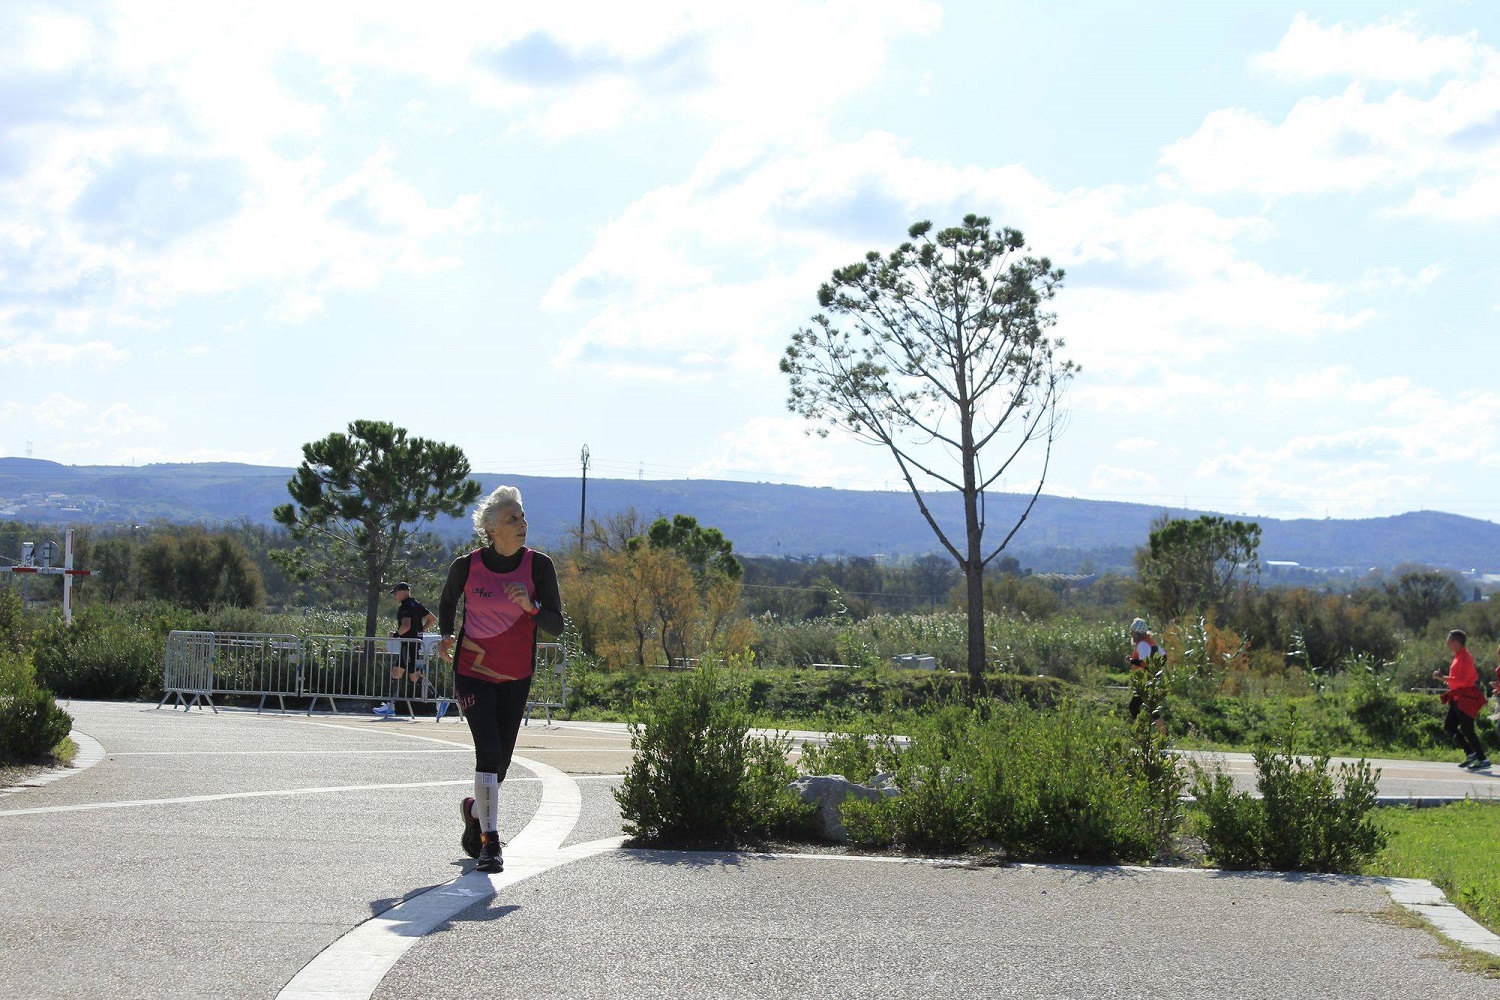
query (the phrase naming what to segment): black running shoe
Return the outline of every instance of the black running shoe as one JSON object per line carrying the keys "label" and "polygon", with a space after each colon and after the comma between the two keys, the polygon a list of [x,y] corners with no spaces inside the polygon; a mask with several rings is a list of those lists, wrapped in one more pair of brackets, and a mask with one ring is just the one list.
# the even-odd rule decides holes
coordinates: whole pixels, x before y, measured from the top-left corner
{"label": "black running shoe", "polygon": [[473,814],[473,808],[476,800],[472,797],[464,797],[461,802],[461,811],[464,827],[461,837],[461,846],[466,855],[472,858],[477,858],[480,853],[482,837],[480,824]]}
{"label": "black running shoe", "polygon": [[479,852],[475,871],[488,873],[498,873],[503,871],[502,845],[497,834],[490,834],[485,836]]}

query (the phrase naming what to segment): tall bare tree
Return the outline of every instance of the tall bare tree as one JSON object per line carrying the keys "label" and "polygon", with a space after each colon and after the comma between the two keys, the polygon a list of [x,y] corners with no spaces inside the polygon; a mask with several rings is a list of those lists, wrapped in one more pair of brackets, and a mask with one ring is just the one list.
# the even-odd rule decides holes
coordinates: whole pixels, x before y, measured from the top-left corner
{"label": "tall bare tree", "polygon": [[[838,426],[890,451],[924,518],[965,575],[968,616],[968,670],[973,687],[979,688],[985,664],[983,568],[1002,552],[1029,515],[1044,482],[1062,415],[1062,393],[1077,367],[1055,355],[1064,343],[1046,335],[1056,318],[1044,309],[1064,278],[1048,259],[1029,256],[1022,233],[1009,228],[993,232],[988,218],[970,214],[958,226],[934,232],[931,222],[919,222],[908,229],[909,240],[884,256],[872,250],[864,260],[839,269],[817,292],[822,311],[794,335],[779,365],[790,380],[789,409],[816,423],[817,434]],[[986,493],[1033,443],[1043,450],[1034,491],[997,545],[986,547]],[[959,491],[963,501],[964,535],[952,538],[929,509],[928,494],[937,488]]]}

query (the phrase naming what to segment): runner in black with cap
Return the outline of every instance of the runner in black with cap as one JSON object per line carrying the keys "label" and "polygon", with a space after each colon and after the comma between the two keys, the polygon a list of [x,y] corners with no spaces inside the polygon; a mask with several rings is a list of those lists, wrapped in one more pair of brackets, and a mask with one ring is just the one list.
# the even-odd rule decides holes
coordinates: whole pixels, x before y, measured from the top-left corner
{"label": "runner in black with cap", "polygon": [[[560,636],[564,623],[555,568],[548,556],[525,546],[527,523],[518,488],[502,485],[483,500],[473,514],[474,529],[488,544],[456,559],[450,566],[440,600],[438,656],[454,659],[455,692],[475,741],[475,795],[462,799],[461,814],[464,825],[461,843],[465,853],[478,859],[477,871],[501,872],[503,861],[498,831],[499,788],[510,763],[534,672],[537,630]],[[456,611],[461,598],[464,606],[463,623],[456,636],[457,653],[454,657]]]}
{"label": "runner in black with cap", "polygon": [[391,637],[400,640],[398,665],[391,670],[392,686],[391,701],[376,708],[374,713],[388,718],[395,714],[395,702],[401,692],[400,686],[403,678],[419,690],[424,678],[422,673],[415,668],[421,645],[422,632],[438,620],[424,605],[411,596],[409,583],[397,582],[389,592],[398,602],[396,630],[391,633]]}

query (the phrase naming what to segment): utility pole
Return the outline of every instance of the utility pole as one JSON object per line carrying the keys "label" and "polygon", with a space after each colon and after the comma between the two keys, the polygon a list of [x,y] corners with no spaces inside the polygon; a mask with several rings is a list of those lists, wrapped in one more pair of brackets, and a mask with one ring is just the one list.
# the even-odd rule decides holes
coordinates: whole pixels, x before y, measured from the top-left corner
{"label": "utility pole", "polygon": [[585,547],[586,536],[585,531],[586,503],[587,475],[590,455],[588,445],[584,444],[581,451],[582,482],[581,495],[579,531],[580,553]]}

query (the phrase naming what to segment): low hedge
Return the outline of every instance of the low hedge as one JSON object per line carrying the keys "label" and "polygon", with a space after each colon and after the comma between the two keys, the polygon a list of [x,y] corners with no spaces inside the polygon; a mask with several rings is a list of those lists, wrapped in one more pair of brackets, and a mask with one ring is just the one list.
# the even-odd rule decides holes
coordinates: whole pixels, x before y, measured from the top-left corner
{"label": "low hedge", "polygon": [[[831,719],[863,717],[887,712],[917,710],[965,700],[970,689],[967,676],[884,670],[821,670],[758,667],[747,669],[740,674],[749,713],[760,723],[822,722]],[[568,708],[575,715],[620,719],[631,718],[637,702],[652,701],[675,682],[676,672],[663,670],[610,671],[577,669],[571,679]],[[998,674],[986,676],[982,696],[1046,708],[1058,704],[1069,686],[1058,678]]]}

